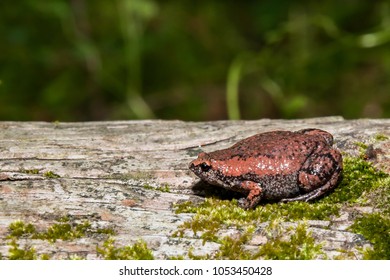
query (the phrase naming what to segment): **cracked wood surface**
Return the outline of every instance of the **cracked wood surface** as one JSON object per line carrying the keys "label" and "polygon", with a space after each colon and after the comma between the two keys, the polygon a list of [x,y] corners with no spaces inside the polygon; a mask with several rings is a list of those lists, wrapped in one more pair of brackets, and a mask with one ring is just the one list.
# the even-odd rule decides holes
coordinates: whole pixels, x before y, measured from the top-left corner
{"label": "cracked wood surface", "polygon": [[[204,198],[193,187],[198,180],[188,169],[188,163],[201,151],[210,151],[228,147],[239,140],[257,133],[275,130],[296,130],[315,127],[326,130],[334,135],[336,146],[343,152],[353,155],[360,154],[355,142],[364,142],[384,151],[377,158],[375,164],[386,172],[390,172],[389,140],[377,143],[373,140],[377,134],[390,136],[390,120],[376,119],[345,120],[339,117],[291,120],[274,120],[195,122],[149,120],[145,121],[123,121],[71,123],[19,122],[0,122],[0,254],[7,257],[8,251],[7,239],[8,225],[15,220],[21,220],[35,224],[39,228],[45,228],[60,217],[68,215],[76,219],[87,219],[96,227],[110,227],[116,229],[115,241],[125,246],[141,239],[145,240],[156,258],[162,259],[187,253],[190,247],[194,248],[193,254],[206,254],[218,249],[218,244],[209,241],[203,245],[200,239],[187,237],[180,239],[172,237],[172,233],[182,224],[191,218],[191,214],[175,214],[172,204],[189,200],[197,201]],[[337,255],[337,250],[356,244],[357,238],[363,246],[365,241],[344,229],[350,224],[349,213],[345,212],[329,225],[327,221],[309,221],[310,228],[317,239],[326,243],[324,249],[330,257]],[[59,241],[49,246],[46,241],[36,240],[32,241],[38,253],[49,253],[55,258],[66,258],[75,254],[90,259],[97,259],[96,246],[101,240],[91,237],[73,241]],[[168,185],[169,192],[160,191]],[[369,212],[373,209],[361,209]]]}

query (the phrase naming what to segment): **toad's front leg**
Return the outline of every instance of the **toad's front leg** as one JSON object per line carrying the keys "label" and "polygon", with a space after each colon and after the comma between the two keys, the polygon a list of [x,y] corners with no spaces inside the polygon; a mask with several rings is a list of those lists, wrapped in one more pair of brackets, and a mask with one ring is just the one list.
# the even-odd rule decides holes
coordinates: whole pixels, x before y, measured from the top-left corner
{"label": "toad's front leg", "polygon": [[238,188],[240,192],[248,193],[247,197],[239,199],[239,206],[245,209],[252,209],[260,202],[262,194],[262,189],[259,184],[252,181],[244,181],[236,188]]}

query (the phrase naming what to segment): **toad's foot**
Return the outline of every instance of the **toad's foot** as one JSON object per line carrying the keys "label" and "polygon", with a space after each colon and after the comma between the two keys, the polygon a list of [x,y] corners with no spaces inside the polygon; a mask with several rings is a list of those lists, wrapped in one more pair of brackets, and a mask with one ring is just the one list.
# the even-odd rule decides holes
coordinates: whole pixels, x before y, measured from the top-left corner
{"label": "toad's foot", "polygon": [[240,190],[245,192],[249,192],[246,198],[241,198],[238,202],[240,207],[244,208],[245,209],[250,209],[254,208],[258,204],[261,199],[262,189],[259,185],[260,184],[250,181],[245,181],[240,184],[239,188]]}

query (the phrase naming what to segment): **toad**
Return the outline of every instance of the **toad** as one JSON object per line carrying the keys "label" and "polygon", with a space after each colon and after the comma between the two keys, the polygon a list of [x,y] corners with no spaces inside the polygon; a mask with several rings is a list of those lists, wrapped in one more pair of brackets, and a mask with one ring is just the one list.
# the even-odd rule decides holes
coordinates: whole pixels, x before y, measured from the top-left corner
{"label": "toad", "polygon": [[239,199],[239,205],[245,209],[254,208],[261,200],[286,202],[293,201],[308,201],[318,198],[336,187],[341,177],[343,167],[341,153],[333,147],[333,136],[328,132],[318,129],[304,129],[295,132],[287,131],[275,131],[257,134],[238,142],[229,148],[207,153],[203,152],[199,154],[197,159],[193,160],[189,166],[190,170],[207,183],[218,186],[237,192],[243,193],[247,197]]}

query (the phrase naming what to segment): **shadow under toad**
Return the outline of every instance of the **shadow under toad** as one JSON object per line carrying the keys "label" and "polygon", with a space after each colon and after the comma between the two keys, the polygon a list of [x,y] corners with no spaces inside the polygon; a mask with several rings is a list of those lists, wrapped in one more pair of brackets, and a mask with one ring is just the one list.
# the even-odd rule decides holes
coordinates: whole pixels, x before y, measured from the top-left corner
{"label": "shadow under toad", "polygon": [[212,197],[217,198],[222,200],[226,200],[239,199],[246,196],[245,194],[226,189],[222,187],[212,185],[205,182],[201,180],[197,181],[192,187],[192,190],[195,195],[206,198],[210,198]]}

